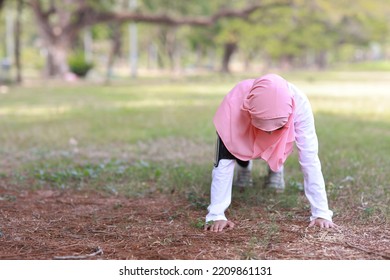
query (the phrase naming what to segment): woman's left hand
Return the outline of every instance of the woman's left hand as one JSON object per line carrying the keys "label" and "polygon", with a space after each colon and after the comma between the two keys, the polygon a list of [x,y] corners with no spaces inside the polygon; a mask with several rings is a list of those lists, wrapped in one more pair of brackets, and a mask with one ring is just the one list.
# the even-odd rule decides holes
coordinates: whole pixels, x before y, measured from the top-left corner
{"label": "woman's left hand", "polygon": [[308,227],[317,226],[321,228],[338,228],[339,226],[332,222],[322,218],[316,218],[315,220],[311,221]]}

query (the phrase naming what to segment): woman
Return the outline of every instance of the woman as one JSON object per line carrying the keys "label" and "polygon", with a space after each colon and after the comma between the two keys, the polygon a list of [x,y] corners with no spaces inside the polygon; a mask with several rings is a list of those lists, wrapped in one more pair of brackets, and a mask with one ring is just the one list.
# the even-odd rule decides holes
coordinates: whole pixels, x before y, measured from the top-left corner
{"label": "woman", "polygon": [[211,193],[211,202],[208,208],[205,230],[219,232],[227,228],[234,228],[234,223],[228,220],[224,213],[230,204],[235,165],[238,165],[236,184],[240,187],[251,186],[251,168],[253,159],[263,159],[268,163],[269,171],[267,186],[280,191],[284,190],[283,165],[288,156],[292,153],[294,142],[298,148],[299,159],[304,179],[304,190],[311,206],[311,214],[309,226],[316,226],[328,228],[338,227],[332,221],[333,212],[329,210],[324,181],[318,156],[318,142],[316,134],[313,115],[310,104],[307,98],[299,89],[276,74],[268,74],[257,79],[250,79],[239,82],[223,100],[214,117],[214,122],[218,136],[217,143],[216,160],[212,174]]}

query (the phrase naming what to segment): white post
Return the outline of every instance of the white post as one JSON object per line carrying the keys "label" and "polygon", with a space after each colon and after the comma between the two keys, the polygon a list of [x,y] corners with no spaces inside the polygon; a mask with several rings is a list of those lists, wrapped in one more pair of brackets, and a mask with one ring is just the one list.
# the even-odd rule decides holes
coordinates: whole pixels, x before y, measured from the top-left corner
{"label": "white post", "polygon": [[[137,27],[136,23],[130,23],[129,26],[129,64],[131,73],[131,77],[135,78],[137,75],[138,53],[138,44],[137,31]],[[129,0],[129,6],[131,10],[135,10],[137,6],[137,0]]]}
{"label": "white post", "polygon": [[13,13],[9,10],[7,10],[6,13],[6,19],[5,17],[6,23],[6,56],[7,62],[11,64],[13,63],[14,53],[14,26]]}
{"label": "white post", "polygon": [[84,48],[85,58],[87,62],[91,62],[92,60],[92,43],[93,43],[91,30],[90,28],[86,28],[84,32]]}
{"label": "white post", "polygon": [[158,48],[156,44],[154,43],[150,43],[149,48],[149,55],[148,53],[149,59],[149,66],[148,64],[149,69],[156,70],[158,67]]}

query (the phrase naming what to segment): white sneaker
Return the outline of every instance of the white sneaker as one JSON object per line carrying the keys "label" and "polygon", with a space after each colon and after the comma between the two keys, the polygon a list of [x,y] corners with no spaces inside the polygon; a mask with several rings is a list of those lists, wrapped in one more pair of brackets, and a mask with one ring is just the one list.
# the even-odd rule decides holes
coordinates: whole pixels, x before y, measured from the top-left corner
{"label": "white sneaker", "polygon": [[272,171],[269,167],[268,171],[268,175],[265,182],[265,187],[268,188],[274,189],[278,192],[283,192],[285,188],[284,173],[284,167],[283,167],[277,172]]}
{"label": "white sneaker", "polygon": [[253,187],[253,183],[251,173],[252,166],[252,162],[251,160],[249,164],[247,167],[243,167],[237,164],[236,165],[236,171],[234,185],[236,187],[242,188],[249,187]]}

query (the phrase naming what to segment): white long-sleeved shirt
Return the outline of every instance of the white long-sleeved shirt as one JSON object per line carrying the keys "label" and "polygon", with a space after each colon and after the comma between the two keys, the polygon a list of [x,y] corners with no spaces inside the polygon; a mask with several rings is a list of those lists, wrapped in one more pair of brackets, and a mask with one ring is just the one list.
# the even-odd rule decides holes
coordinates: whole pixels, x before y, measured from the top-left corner
{"label": "white long-sleeved shirt", "polygon": [[[332,221],[333,212],[329,210],[323,175],[321,169],[321,164],[318,155],[318,141],[315,129],[314,119],[310,103],[306,95],[295,86],[289,82],[289,87],[294,96],[295,106],[296,109],[294,118],[295,134],[295,142],[298,152],[298,156],[304,180],[304,190],[311,207],[311,215],[310,220],[321,218]],[[232,192],[232,187],[235,164],[235,160],[229,160],[223,159],[219,161],[218,167],[214,167],[212,172],[211,195],[211,202],[208,208],[208,213],[206,217],[206,222],[218,220],[227,220],[224,212],[229,206],[231,202]]]}

